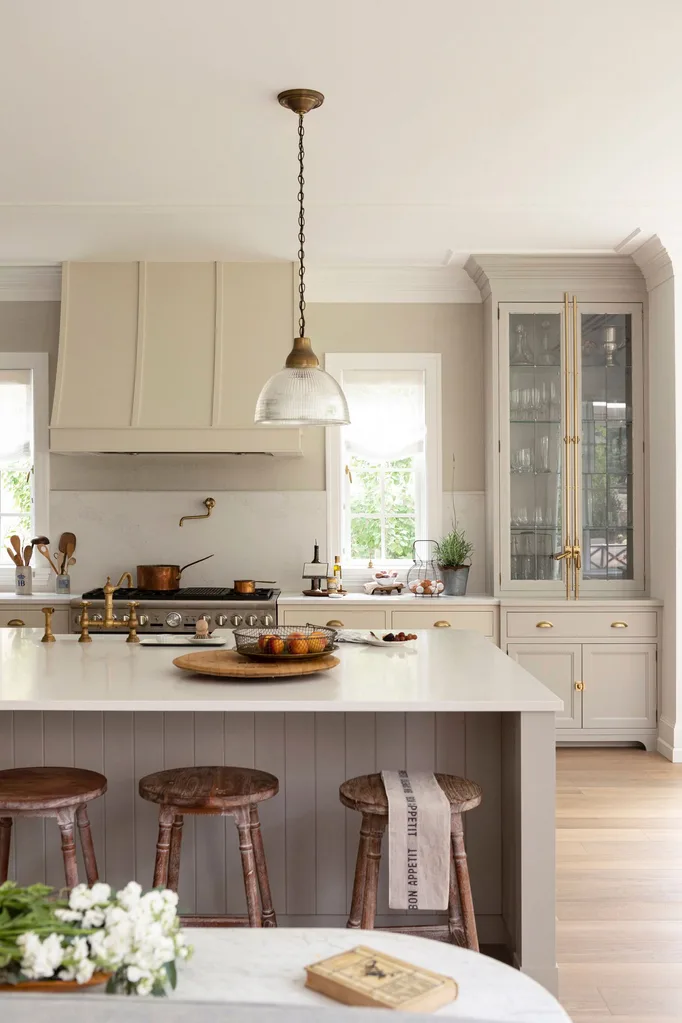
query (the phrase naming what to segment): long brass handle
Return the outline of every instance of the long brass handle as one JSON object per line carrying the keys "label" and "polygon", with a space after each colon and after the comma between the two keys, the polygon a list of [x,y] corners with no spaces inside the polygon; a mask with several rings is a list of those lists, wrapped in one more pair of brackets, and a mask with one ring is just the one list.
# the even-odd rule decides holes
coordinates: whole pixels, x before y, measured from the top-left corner
{"label": "long brass handle", "polygon": [[618,629],[622,628],[626,628],[628,627],[628,623],[621,621],[616,621],[611,623],[611,628],[615,628]]}
{"label": "long brass handle", "polygon": [[546,621],[541,621],[536,623],[536,628],[543,629],[549,629],[553,628],[553,623]]}
{"label": "long brass handle", "polygon": [[327,627],[336,628],[344,628],[344,623],[339,620],[331,620],[326,623]]}
{"label": "long brass handle", "polygon": [[434,628],[447,628],[451,627],[451,623],[443,620],[439,620],[434,622]]}
{"label": "long brass handle", "polygon": [[574,685],[575,689],[575,690],[583,692],[584,688],[584,682],[580,681],[576,681]]}
{"label": "long brass handle", "polygon": [[12,619],[7,622],[7,627],[25,627],[25,621],[18,619]]}

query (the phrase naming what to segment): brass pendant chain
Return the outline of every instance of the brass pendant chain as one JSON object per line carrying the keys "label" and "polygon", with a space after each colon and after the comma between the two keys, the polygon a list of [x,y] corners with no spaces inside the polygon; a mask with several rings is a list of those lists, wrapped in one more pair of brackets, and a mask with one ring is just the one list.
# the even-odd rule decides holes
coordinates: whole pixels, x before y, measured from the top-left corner
{"label": "brass pendant chain", "polygon": [[299,124],[298,131],[299,141],[298,150],[299,170],[298,179],[299,189],[298,193],[299,211],[298,221],[299,227],[298,239],[299,243],[298,257],[299,263],[299,335],[302,339],[305,335],[305,283],[304,279],[305,271],[304,263],[305,223],[304,196],[304,131],[303,114],[299,114]]}

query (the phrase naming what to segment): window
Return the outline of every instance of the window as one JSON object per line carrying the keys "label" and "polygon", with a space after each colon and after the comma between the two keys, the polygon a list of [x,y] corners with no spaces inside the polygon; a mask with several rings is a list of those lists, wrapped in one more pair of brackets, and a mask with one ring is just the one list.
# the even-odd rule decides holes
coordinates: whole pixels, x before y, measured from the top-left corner
{"label": "window", "polygon": [[49,482],[48,478],[47,377],[47,355],[39,353],[0,353],[0,527],[2,542],[0,549],[0,578],[4,581],[13,576],[14,566],[6,550],[9,536],[17,532],[24,543],[39,533],[47,532]]}
{"label": "window", "polygon": [[440,356],[435,354],[327,354],[324,367],[339,381],[348,399],[351,425],[327,429],[328,558],[340,553],[345,573],[366,569],[370,559],[377,565],[410,565],[414,540],[437,537],[440,531],[441,479]]}

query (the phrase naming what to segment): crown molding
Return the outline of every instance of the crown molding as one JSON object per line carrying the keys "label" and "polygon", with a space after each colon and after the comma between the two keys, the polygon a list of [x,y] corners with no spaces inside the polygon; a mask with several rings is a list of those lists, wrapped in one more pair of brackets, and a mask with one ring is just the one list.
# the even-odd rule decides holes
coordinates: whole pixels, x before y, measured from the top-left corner
{"label": "crown molding", "polygon": [[60,301],[61,295],[61,264],[51,265],[28,265],[22,266],[0,265],[0,302]]}
{"label": "crown molding", "polygon": [[589,293],[598,289],[631,294],[644,291],[642,273],[630,255],[590,254],[528,255],[485,254],[470,256],[463,267],[478,288],[484,301],[495,291],[499,298],[510,297],[522,289],[524,294],[537,292],[537,297],[547,297],[551,291],[561,289]]}
{"label": "crown molding", "polygon": [[645,279],[649,292],[674,276],[673,265],[669,254],[658,236],[656,234],[632,253],[632,258],[638,265]]}
{"label": "crown molding", "polygon": [[420,266],[389,267],[373,266],[311,266],[306,269],[306,287],[310,303],[478,303],[482,300],[479,292],[462,267]]}

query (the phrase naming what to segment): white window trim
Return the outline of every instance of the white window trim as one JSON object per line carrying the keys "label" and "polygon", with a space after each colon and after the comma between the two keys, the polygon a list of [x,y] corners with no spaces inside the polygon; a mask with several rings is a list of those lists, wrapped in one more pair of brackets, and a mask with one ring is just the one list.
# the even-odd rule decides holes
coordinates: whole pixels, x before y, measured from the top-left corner
{"label": "white window trim", "polygon": [[[0,369],[30,370],[32,379],[34,481],[34,509],[35,535],[45,534],[49,536],[49,412],[48,357],[47,353],[20,353],[0,352]],[[32,559],[31,565],[34,569],[34,581],[39,587],[47,585],[52,574],[43,558],[38,555]],[[0,584],[5,588],[14,587],[14,567],[0,567]]]}
{"label": "white window trim", "polygon": [[[425,380],[425,417],[426,421],[425,458],[427,487],[426,496],[426,535],[416,539],[439,539],[442,526],[442,417],[441,394],[441,355],[436,353],[327,353],[325,357],[325,370],[338,381],[343,389],[343,371],[360,370],[383,370],[387,369],[424,371]],[[341,448],[341,427],[326,427],[327,559],[333,563],[334,556],[341,551],[343,538],[341,509],[344,491],[344,467]],[[344,579],[357,580],[368,577],[368,569],[343,566]],[[375,567],[383,567],[375,561]]]}

